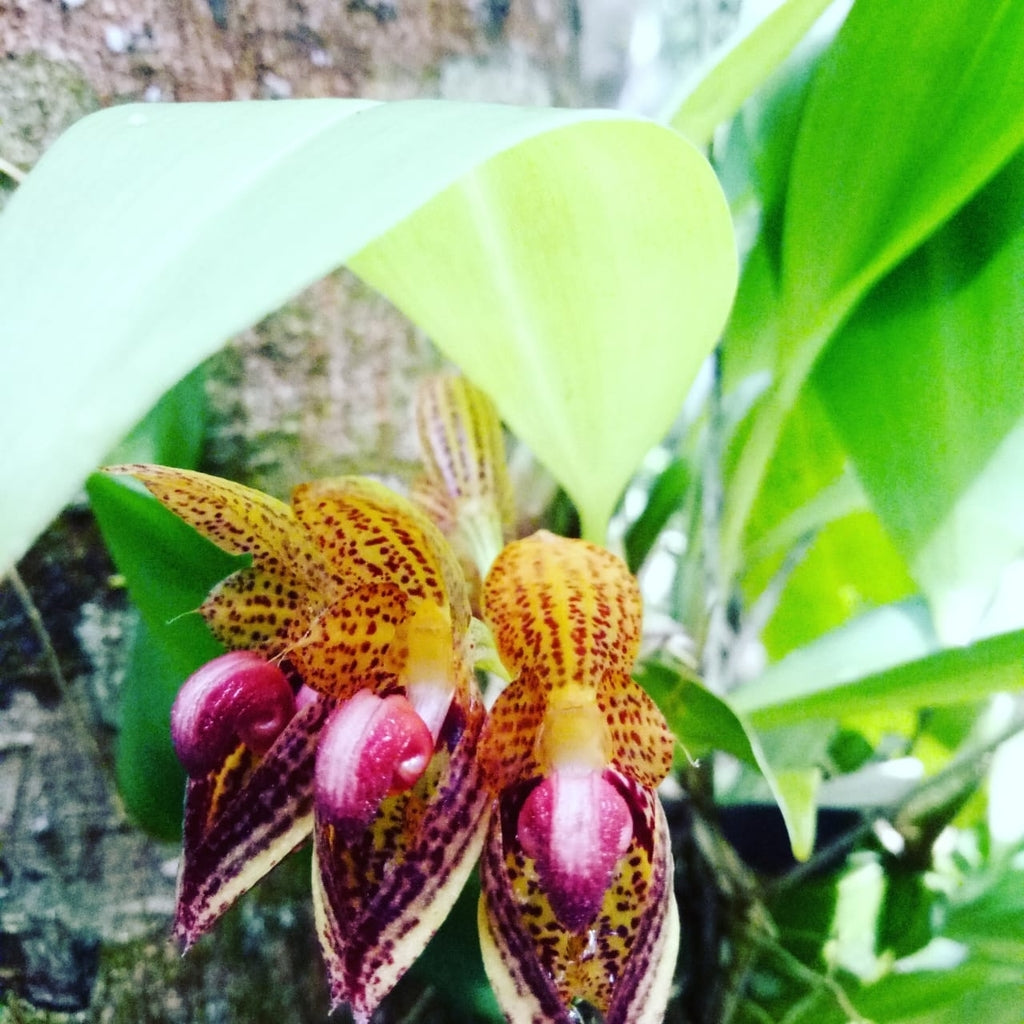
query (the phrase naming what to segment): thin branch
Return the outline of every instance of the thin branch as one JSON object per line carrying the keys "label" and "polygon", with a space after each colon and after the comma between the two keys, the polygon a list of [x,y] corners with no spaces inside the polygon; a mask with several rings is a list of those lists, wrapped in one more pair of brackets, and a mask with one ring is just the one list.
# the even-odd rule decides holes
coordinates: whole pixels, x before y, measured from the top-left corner
{"label": "thin branch", "polygon": [[724,421],[722,406],[722,370],[720,349],[711,354],[712,380],[708,403],[708,421],[702,471],[702,508],[703,566],[706,591],[706,627],[703,631],[702,658],[703,679],[712,692],[721,692],[728,655],[735,635],[727,618],[730,581],[723,577],[721,553],[721,528],[724,499],[722,467]]}
{"label": "thin branch", "polygon": [[94,732],[90,726],[64,675],[55,649],[40,613],[28,589],[16,568],[12,566],[6,574],[15,595],[20,603],[40,645],[47,668],[59,692],[62,704],[67,708],[73,727],[86,754],[105,777],[109,778],[110,770],[104,759]]}
{"label": "thin branch", "polygon": [[801,883],[844,850],[852,847],[870,835],[879,821],[897,821],[913,804],[921,802],[931,794],[948,790],[958,776],[968,773],[977,773],[977,762],[986,759],[1002,744],[1024,730],[1024,711],[1014,716],[1006,726],[985,742],[966,750],[934,775],[924,780],[895,803],[865,815],[861,822],[769,886],[770,893],[775,897]]}
{"label": "thin branch", "polygon": [[14,165],[0,156],[0,173],[11,179],[15,184],[20,185],[28,174]]}

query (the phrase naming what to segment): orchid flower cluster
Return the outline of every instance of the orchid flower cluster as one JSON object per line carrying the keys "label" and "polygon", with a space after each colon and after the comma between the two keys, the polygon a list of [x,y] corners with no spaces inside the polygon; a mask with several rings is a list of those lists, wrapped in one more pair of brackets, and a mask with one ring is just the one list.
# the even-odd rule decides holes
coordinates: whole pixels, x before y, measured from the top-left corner
{"label": "orchid flower cluster", "polygon": [[[621,560],[596,545],[543,532],[504,544],[512,509],[500,424],[490,400],[460,377],[442,375],[425,383],[417,409],[426,473],[410,500],[369,479],[346,477],[301,485],[288,505],[258,491],[201,473],[150,465],[112,467],[141,481],[166,507],[229,553],[248,554],[252,563],[216,585],[198,610],[228,650],[187,679],[172,709],[172,738],[188,778],[175,930],[186,949],[282,858],[313,837],[313,907],[334,1007],[347,1002],[358,1024],[364,1024],[441,924],[478,860],[481,874],[480,937],[488,977],[510,1022],[572,1022],[577,1000],[592,1004],[609,1024],[657,1024],[663,1017],[675,964],[678,935],[667,821],[654,790],[672,766],[673,738],[659,711],[629,674],[640,642],[641,602],[637,584]],[[478,688],[477,670],[496,661],[509,682],[488,713]]]}

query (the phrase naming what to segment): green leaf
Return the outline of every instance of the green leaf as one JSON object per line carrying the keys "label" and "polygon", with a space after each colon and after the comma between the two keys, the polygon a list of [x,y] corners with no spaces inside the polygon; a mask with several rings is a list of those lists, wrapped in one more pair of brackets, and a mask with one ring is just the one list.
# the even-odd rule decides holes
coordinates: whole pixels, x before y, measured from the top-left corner
{"label": "green leaf", "polygon": [[882,709],[887,713],[973,701],[991,693],[1024,689],[1024,630],[1004,633],[965,646],[942,650],[926,608],[919,599],[871,611],[768,667],[761,676],[731,696],[736,711],[763,729],[815,718],[837,720]]}
{"label": "green leaf", "polygon": [[783,225],[780,308],[765,311],[766,320],[776,320],[775,385],[755,412],[744,448],[730,480],[723,526],[723,557],[729,570],[737,570],[744,527],[787,417],[824,346],[864,295],[989,180],[1024,143],[1024,120],[1016,115],[1024,103],[1024,6],[1010,2],[979,5],[973,0],[956,0],[939,8],[928,0],[859,0],[818,67],[803,113],[790,172]]}
{"label": "green leaf", "polygon": [[1024,142],[1024,121],[1016,114],[1024,105],[1024,7],[1009,0],[981,5],[974,0],[948,0],[939,7],[927,0],[859,0],[820,66],[804,114],[790,175],[783,252],[783,284],[793,316],[803,318],[819,304],[827,304],[859,279],[877,280],[930,234],[993,175]]}
{"label": "green leaf", "polygon": [[873,505],[931,603],[939,634],[949,643],[973,639],[1007,562],[1024,551],[1024,340],[1020,327],[1024,316],[1024,152],[960,212],[873,291],[830,345],[814,375],[813,381],[854,462]]}
{"label": "green leaf", "polygon": [[279,306],[285,299],[381,238],[363,262],[377,284],[406,304],[449,355],[462,362],[572,493],[595,535],[633,467],[675,414],[693,372],[718,332],[732,294],[735,256],[725,203],[707,163],[686,141],[666,127],[608,112],[529,109],[420,101],[384,105],[351,99],[294,102],[120,106],[87,117],[57,141],[18,190],[0,218],[0,336],[5,340],[0,402],[18,444],[3,446],[0,471],[9,484],[1,510],[0,566],[18,557],[90,469],[167,388],[233,334]]}
{"label": "green leaf", "polygon": [[715,695],[694,677],[683,674],[674,667],[655,660],[646,660],[639,665],[636,674],[637,681],[650,695],[665,716],[678,742],[689,757],[695,760],[715,750],[725,751],[753,766],[757,764],[745,725],[723,699]]}
{"label": "green leaf", "polygon": [[681,96],[674,99],[665,118],[674,128],[702,147],[709,145],[717,126],[729,120],[752,94],[764,84],[830,5],[833,0],[784,0],[778,7],[736,39],[728,39],[721,51],[712,55],[708,67],[700,68],[691,81],[684,85]]}
{"label": "green leaf", "polygon": [[[561,483],[580,511],[584,537],[603,543],[610,514],[643,455],[666,433],[725,322],[736,280],[735,248],[725,200],[709,166],[692,146],[678,146],[677,136],[644,123],[623,121],[591,126],[588,137],[549,134],[494,159],[360,253],[349,265],[418,323],[475,383],[493,398],[504,421]],[[628,154],[628,159],[609,159],[613,152]]]}
{"label": "green leaf", "polygon": [[164,394],[157,403],[118,445],[103,458],[107,464],[152,463],[185,468],[198,468],[205,440],[207,421],[207,405],[205,387],[205,367],[199,366]]}
{"label": "green leaf", "polygon": [[121,696],[119,728],[116,751],[116,775],[119,792],[130,815],[148,832],[161,838],[174,841],[180,838],[185,787],[185,774],[173,750],[169,723],[172,704],[185,678],[164,646],[156,641],[145,622],[141,620],[137,624]]}
{"label": "green leaf", "polygon": [[642,565],[673,514],[680,510],[687,494],[695,483],[689,462],[683,458],[676,458],[654,479],[647,496],[647,502],[642,512],[626,531],[623,540],[626,561],[631,572],[635,574]]}
{"label": "green leaf", "polygon": [[955,967],[890,975],[854,997],[859,1010],[879,1024],[961,1024],[968,1021],[984,1021],[988,1024],[1017,1024],[1024,1001],[1024,945],[1020,925],[1024,912],[1024,872],[1011,866],[999,873],[992,884],[979,893],[970,884],[956,894],[943,931],[944,939],[963,943],[964,961]]}
{"label": "green leaf", "polygon": [[813,851],[817,814],[816,796],[821,774],[816,767],[775,766],[754,729],[721,698],[712,693],[694,678],[683,675],[670,666],[654,661],[646,661],[640,667],[636,677],[658,705],[688,757],[696,758],[716,749],[729,753],[761,772],[783,815],[794,856],[804,861]]}
{"label": "green leaf", "polygon": [[915,590],[902,559],[869,507],[842,443],[814,389],[805,389],[787,422],[748,525],[743,590],[749,605],[771,584],[789,552],[798,544],[810,542],[810,547],[794,567],[777,598],[777,605],[761,636],[772,661],[872,607],[887,604],[906,596]]}

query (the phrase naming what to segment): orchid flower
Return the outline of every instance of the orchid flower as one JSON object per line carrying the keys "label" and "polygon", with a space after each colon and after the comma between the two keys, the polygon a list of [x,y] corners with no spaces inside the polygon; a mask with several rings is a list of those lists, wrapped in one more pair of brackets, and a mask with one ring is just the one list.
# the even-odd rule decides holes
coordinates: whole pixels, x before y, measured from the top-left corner
{"label": "orchid flower", "polygon": [[661,1024],[668,999],[678,943],[678,919],[673,894],[672,859],[666,817],[654,790],[671,768],[674,739],[658,709],[629,674],[640,642],[641,604],[637,583],[621,560],[593,544],[541,532],[505,547],[483,583],[484,612],[505,665],[517,677],[498,697],[483,731],[479,750],[487,783],[497,795],[481,862],[480,931],[486,969],[508,1019],[514,1024],[571,1023],[577,999],[598,1008],[607,1024]]}
{"label": "orchid flower", "polygon": [[312,834],[314,845],[313,908],[334,1004],[347,1003],[362,1024],[426,944],[458,895],[480,852],[489,797],[481,782],[476,749],[485,714],[474,679],[468,589],[456,557],[441,534],[417,506],[369,480],[345,477],[298,486],[290,506],[258,491],[204,474],[135,464],[110,470],[135,476],[169,509],[228,552],[251,555],[251,564],[218,583],[199,609],[213,632],[231,651],[199,669],[183,686],[172,712],[172,739],[189,776],[175,930],[186,947],[208,930],[232,902]]}

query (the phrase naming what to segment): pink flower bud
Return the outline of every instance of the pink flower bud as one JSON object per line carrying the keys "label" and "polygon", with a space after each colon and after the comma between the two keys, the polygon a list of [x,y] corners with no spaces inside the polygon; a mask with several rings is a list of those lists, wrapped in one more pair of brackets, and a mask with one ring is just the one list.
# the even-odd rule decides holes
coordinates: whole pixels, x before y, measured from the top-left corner
{"label": "pink flower bud", "polygon": [[295,701],[291,687],[280,669],[252,652],[241,651],[225,654],[205,664],[188,678],[179,692],[171,711],[171,734],[177,756],[190,776],[201,777],[219,765],[239,741],[260,755],[267,751],[295,713]]}
{"label": "pink flower bud", "polygon": [[434,751],[434,738],[407,698],[396,694],[383,698],[364,689],[334,711],[324,728],[317,752],[314,781],[317,811],[338,829],[346,841],[353,841],[372,820],[384,798],[408,790],[417,782],[427,768]]}
{"label": "pink flower bud", "polygon": [[523,804],[518,819],[518,838],[524,852],[534,860],[538,876],[558,920],[569,931],[580,932],[594,920],[600,910],[617,864],[630,845],[633,833],[632,819],[628,806],[617,788],[598,771],[575,772],[555,770],[530,792]]}

